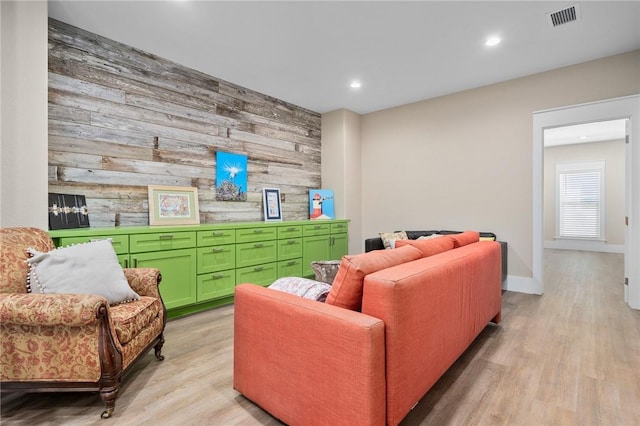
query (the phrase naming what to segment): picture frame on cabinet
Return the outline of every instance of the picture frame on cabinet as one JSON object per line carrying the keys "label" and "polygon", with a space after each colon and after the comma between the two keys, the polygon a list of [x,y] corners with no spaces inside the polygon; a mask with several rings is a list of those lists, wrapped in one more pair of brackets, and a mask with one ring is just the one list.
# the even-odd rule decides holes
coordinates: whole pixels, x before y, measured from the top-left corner
{"label": "picture frame on cabinet", "polygon": [[264,221],[282,221],[282,212],[281,203],[280,190],[276,188],[263,188],[263,199]]}
{"label": "picture frame on cabinet", "polygon": [[164,186],[162,185],[148,185],[148,191],[149,213],[149,224],[153,226],[158,225],[175,225],[200,224],[198,196],[198,189],[194,187]]}

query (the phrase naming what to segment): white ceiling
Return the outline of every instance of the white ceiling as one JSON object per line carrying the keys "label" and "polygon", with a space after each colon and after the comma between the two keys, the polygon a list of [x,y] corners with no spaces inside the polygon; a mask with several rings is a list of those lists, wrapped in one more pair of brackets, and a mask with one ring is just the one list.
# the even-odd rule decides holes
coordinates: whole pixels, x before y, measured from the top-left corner
{"label": "white ceiling", "polygon": [[603,141],[618,140],[624,139],[626,135],[626,125],[627,119],[621,119],[617,120],[602,121],[548,129],[544,129],[544,146],[546,147]]}
{"label": "white ceiling", "polygon": [[[49,0],[49,16],[168,59],[213,76],[320,113],[345,108],[361,114],[545,71],[640,48],[640,1],[584,1],[580,2],[510,1],[489,2],[429,1],[340,1],[236,2],[204,1],[69,1]],[[548,21],[547,14],[575,4],[579,6],[580,20],[553,28]],[[492,35],[501,36],[502,43],[492,48],[484,46],[485,39]],[[360,79],[362,87],[354,90],[348,86],[353,79]]]}

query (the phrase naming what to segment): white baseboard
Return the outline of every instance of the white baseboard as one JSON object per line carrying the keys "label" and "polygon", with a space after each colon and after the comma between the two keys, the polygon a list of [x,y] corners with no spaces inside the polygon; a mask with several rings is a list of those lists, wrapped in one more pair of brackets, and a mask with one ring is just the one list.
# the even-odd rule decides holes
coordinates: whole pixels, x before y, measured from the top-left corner
{"label": "white baseboard", "polygon": [[607,244],[603,242],[591,241],[565,240],[544,240],[544,248],[556,249],[571,250],[588,251],[612,253],[624,253],[624,245]]}
{"label": "white baseboard", "polygon": [[543,292],[540,283],[536,283],[532,277],[526,277],[510,275],[507,275],[507,278],[503,284],[503,290],[512,291],[530,294],[543,294]]}

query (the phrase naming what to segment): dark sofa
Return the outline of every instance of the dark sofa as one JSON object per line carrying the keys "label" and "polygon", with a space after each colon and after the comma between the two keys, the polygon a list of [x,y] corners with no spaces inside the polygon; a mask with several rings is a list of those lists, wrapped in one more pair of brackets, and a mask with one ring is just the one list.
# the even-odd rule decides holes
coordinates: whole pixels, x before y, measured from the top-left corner
{"label": "dark sofa", "polygon": [[[422,236],[426,236],[434,234],[457,234],[463,231],[441,230],[419,230],[417,231],[405,231],[409,239],[416,239]],[[365,252],[376,250],[385,249],[382,239],[378,237],[365,239]],[[498,241],[501,245],[502,267],[502,281],[505,282],[507,275],[507,257],[508,247],[506,242],[502,241]],[[496,234],[489,232],[480,232],[480,238],[490,238],[497,240]],[[398,230],[393,232],[399,232]]]}

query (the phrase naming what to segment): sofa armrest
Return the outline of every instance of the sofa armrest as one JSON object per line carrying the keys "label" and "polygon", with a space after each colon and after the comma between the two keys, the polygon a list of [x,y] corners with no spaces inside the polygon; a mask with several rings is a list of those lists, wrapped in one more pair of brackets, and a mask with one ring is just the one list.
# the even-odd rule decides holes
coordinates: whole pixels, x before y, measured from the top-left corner
{"label": "sofa armrest", "polygon": [[79,294],[42,294],[20,293],[11,293],[9,294],[0,294],[0,322],[4,324],[11,324],[31,326],[86,326],[97,322],[98,318],[106,314],[107,300],[102,296]]}
{"label": "sofa armrest", "polygon": [[125,268],[123,271],[132,289],[141,296],[146,296],[158,298],[161,298],[158,286],[161,280],[160,270],[153,268]]}
{"label": "sofa armrest", "polygon": [[385,368],[384,323],[377,318],[252,284],[243,284],[236,287],[234,323],[234,388],[287,424],[304,424],[311,418],[318,424],[356,424],[383,425],[385,416]]}

